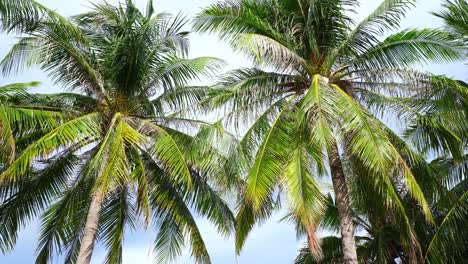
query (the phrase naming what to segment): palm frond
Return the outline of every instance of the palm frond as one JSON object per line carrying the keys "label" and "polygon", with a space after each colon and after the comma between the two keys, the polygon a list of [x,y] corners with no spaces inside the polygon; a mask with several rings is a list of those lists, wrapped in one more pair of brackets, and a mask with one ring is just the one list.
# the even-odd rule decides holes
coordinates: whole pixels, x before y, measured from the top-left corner
{"label": "palm frond", "polygon": [[410,8],[414,7],[416,1],[412,0],[384,0],[375,10],[358,24],[352,32],[348,35],[346,40],[332,53],[335,58],[342,55],[347,54],[350,52],[361,53],[371,48],[373,44],[378,43],[377,36],[381,36],[386,31],[398,28],[402,19]]}
{"label": "palm frond", "polygon": [[50,205],[56,199],[60,197],[63,189],[67,187],[68,179],[77,167],[79,160],[72,152],[62,153],[42,170],[35,172],[31,172],[30,175],[15,187],[9,188],[6,186],[2,186],[1,197],[0,216],[1,226],[0,231],[1,235],[0,244],[0,249],[5,253],[13,249],[17,239],[19,231]]}
{"label": "palm frond", "polygon": [[129,202],[130,197],[129,190],[122,189],[116,191],[115,194],[111,195],[105,203],[104,203],[100,218],[100,228],[98,236],[98,240],[102,241],[106,245],[108,252],[105,259],[105,263],[115,263],[117,264],[122,263],[122,259],[124,236],[125,228],[127,225],[131,228],[135,228],[136,220],[135,210]]}
{"label": "palm frond", "polygon": [[291,126],[289,119],[290,117],[289,107],[292,102],[291,98],[275,119],[256,155],[255,160],[247,176],[246,185],[246,199],[253,204],[253,208],[257,208],[266,201],[273,191],[279,180],[283,172],[284,163],[287,159],[292,141]]}
{"label": "palm frond", "polygon": [[356,69],[403,68],[407,68],[416,64],[439,63],[452,62],[463,58],[463,46],[458,43],[452,36],[443,31],[435,29],[408,29],[386,37],[383,41],[359,54],[351,63]]}
{"label": "palm frond", "polygon": [[210,263],[210,259],[206,248],[197,225],[192,214],[184,201],[183,195],[162,176],[157,174],[162,172],[161,169],[156,167],[153,162],[152,168],[149,173],[152,173],[154,177],[150,182],[150,198],[154,216],[153,218],[158,229],[158,233],[155,239],[154,251],[156,256],[157,263],[166,263],[174,260],[181,254],[181,249],[185,244],[185,238],[189,240],[192,255],[198,263]]}
{"label": "palm frond", "polygon": [[[452,261],[457,261],[463,257],[463,248],[466,248],[466,228],[464,228],[467,224],[466,222],[468,218],[468,192],[465,192],[453,205],[448,212],[439,226],[430,243],[426,252],[425,259],[426,263],[444,263],[449,260]],[[465,245],[459,245],[460,241]]]}
{"label": "palm frond", "polygon": [[252,1],[234,0],[235,1],[220,2],[216,3],[205,9],[199,14],[195,18],[193,25],[195,31],[219,33],[222,38],[228,39],[235,38],[240,33],[258,33],[270,37],[275,40],[279,39],[278,33],[268,21],[260,18],[269,18],[273,9],[271,5],[268,6],[256,1]]}
{"label": "palm frond", "polygon": [[238,50],[246,54],[253,59],[254,62],[259,65],[272,66],[278,69],[283,70],[289,69],[291,71],[300,67],[306,68],[308,65],[304,59],[293,50],[272,39],[265,36],[251,33],[246,33],[240,34],[232,42],[236,50]]}
{"label": "palm frond", "polygon": [[135,122],[139,122],[140,127],[137,131],[152,138],[154,143],[151,148],[151,156],[156,160],[163,163],[162,166],[175,181],[189,186],[191,185],[191,175],[185,159],[180,149],[177,144],[168,132],[163,128],[146,120],[139,119]]}
{"label": "palm frond", "polygon": [[40,4],[35,1],[25,0],[13,1],[15,2],[7,1],[3,1],[0,4],[0,12],[1,30],[9,32],[16,32],[20,33],[30,31],[35,29],[38,23],[42,22],[43,16],[48,12]]}
{"label": "palm frond", "polygon": [[[76,260],[86,219],[82,216],[87,214],[87,210],[90,202],[89,198],[94,180],[93,178],[86,178],[82,181],[80,176],[83,172],[83,169],[72,186],[63,190],[63,196],[55,203],[48,207],[41,217],[41,231],[39,237],[39,242],[37,248],[37,256],[36,263],[48,263],[57,253],[59,254],[68,249],[68,253],[66,257],[67,261],[72,263]],[[86,163],[83,168],[86,168],[89,164]]]}
{"label": "palm frond", "polygon": [[468,16],[466,12],[468,5],[465,0],[445,0],[443,4],[444,10],[437,12],[432,12],[432,14],[442,19],[445,25],[445,29],[450,31],[457,35],[460,39],[464,41],[465,45],[467,44],[468,40],[466,36],[468,35]]}
{"label": "palm frond", "polygon": [[277,208],[275,202],[270,195],[261,205],[256,208],[253,207],[252,203],[251,203],[243,197],[240,199],[238,211],[236,217],[235,247],[236,254],[239,255],[250,233],[255,225],[259,225],[267,220]]}
{"label": "palm frond", "polygon": [[99,125],[100,115],[97,113],[91,113],[67,122],[52,130],[44,136],[26,148],[5,171],[0,174],[0,181],[3,183],[12,183],[20,179],[29,169],[35,159],[41,157],[46,157],[54,151],[56,151],[63,147],[69,146],[70,144],[80,142],[94,138],[100,133],[100,129]]}
{"label": "palm frond", "polygon": [[171,58],[168,58],[163,68],[156,72],[154,80],[159,82],[150,84],[150,88],[159,84],[167,90],[174,88],[172,87],[177,87],[184,86],[190,81],[194,80],[199,80],[203,76],[209,77],[214,72],[222,65],[222,61],[216,58],[212,57],[201,57],[197,58],[191,59]]}
{"label": "palm frond", "polygon": [[288,201],[295,217],[304,225],[316,225],[323,214],[325,209],[325,198],[320,189],[319,185],[312,176],[314,176],[310,171],[314,166],[313,159],[306,154],[307,153],[304,147],[304,140],[307,144],[307,140],[302,133],[296,136],[295,149],[289,154],[289,160],[285,168],[284,183],[288,197]]}

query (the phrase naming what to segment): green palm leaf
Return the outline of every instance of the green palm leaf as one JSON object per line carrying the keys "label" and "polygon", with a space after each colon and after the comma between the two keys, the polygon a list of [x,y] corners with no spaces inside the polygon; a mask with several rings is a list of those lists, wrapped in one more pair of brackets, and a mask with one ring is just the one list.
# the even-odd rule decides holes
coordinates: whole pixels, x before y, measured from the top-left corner
{"label": "green palm leaf", "polygon": [[461,241],[464,241],[464,237],[466,237],[466,231],[464,227],[468,218],[467,204],[468,200],[468,192],[465,192],[453,205],[448,212],[441,223],[438,227],[436,232],[432,238],[428,247],[425,258],[427,263],[443,263],[449,259],[453,259],[458,260],[457,256],[461,257],[462,252],[456,249],[460,245],[456,245]]}
{"label": "green palm leaf", "polygon": [[288,123],[288,108],[292,100],[290,100],[288,104],[286,104],[273,122],[258,152],[252,167],[247,177],[246,184],[246,196],[248,201],[252,202],[254,208],[258,208],[270,195],[273,191],[274,187],[279,180],[283,170],[281,163],[276,161],[286,159],[291,141],[291,137],[288,126],[291,126]]}
{"label": "green palm leaf", "polygon": [[45,157],[54,151],[66,146],[96,137],[100,130],[99,125],[99,114],[95,113],[91,113],[67,122],[60,126],[54,129],[39,140],[32,144],[22,152],[16,160],[4,171],[0,175],[1,182],[4,183],[14,182],[20,179],[28,170],[34,160],[39,157]]}

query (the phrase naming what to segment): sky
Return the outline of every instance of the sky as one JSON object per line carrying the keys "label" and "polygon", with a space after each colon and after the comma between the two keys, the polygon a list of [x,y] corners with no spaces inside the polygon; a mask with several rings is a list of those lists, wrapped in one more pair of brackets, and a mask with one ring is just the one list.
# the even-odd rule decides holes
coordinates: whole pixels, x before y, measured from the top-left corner
{"label": "sky", "polygon": [[[284,212],[279,212],[263,225],[254,229],[250,236],[240,256],[235,257],[233,240],[219,236],[212,225],[204,219],[197,219],[201,231],[211,257],[214,264],[277,264],[292,263],[297,252],[304,242],[297,239],[292,225],[279,221],[283,216]],[[207,56],[213,56],[225,60],[226,65],[223,71],[240,67],[247,67],[251,64],[239,54],[232,52],[228,45],[219,41],[216,36],[191,34],[191,50],[190,57]],[[148,264],[153,262],[151,251],[154,234],[141,230],[127,233],[123,253],[124,264]],[[39,221],[33,221],[20,234],[20,238],[14,251],[5,256],[0,253],[0,263],[8,264],[33,263],[39,228]],[[428,13],[440,9],[441,0],[420,0],[417,5],[402,22],[401,28],[420,28],[429,27],[433,28],[441,26],[440,20]],[[179,12],[190,17],[215,1],[211,0],[154,0],[154,6],[158,12],[169,12],[175,14]],[[62,87],[54,85],[46,75],[37,69],[32,69],[15,76],[0,76],[0,86],[11,82],[42,81],[42,86],[34,88],[33,92],[49,93],[60,91]],[[62,15],[69,16],[85,11],[91,6],[89,0],[37,0],[41,3],[57,11]],[[466,66],[460,62],[456,64],[420,66],[417,70],[441,74],[466,81]],[[374,0],[362,0],[360,6],[352,16],[358,21],[362,19],[374,9],[382,1]],[[0,57],[4,56],[15,40],[10,36],[0,34]],[[104,248],[98,244],[93,256],[92,263],[102,263],[106,253]],[[186,251],[183,256],[177,263],[194,263]],[[143,9],[146,5],[146,0],[135,0],[136,4]],[[53,263],[60,263],[60,259],[56,258]],[[205,80],[209,82],[214,80]]]}

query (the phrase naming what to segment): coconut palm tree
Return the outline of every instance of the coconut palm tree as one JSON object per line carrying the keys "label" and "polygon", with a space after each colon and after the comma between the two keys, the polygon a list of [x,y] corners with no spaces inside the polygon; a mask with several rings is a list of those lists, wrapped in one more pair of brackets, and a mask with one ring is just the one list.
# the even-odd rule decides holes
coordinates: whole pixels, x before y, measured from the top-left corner
{"label": "coconut palm tree", "polygon": [[[285,191],[292,217],[307,235],[310,250],[320,259],[320,247],[315,234],[319,219],[325,210],[325,198],[315,177],[330,173],[339,215],[344,263],[357,263],[357,258],[351,208],[351,199],[341,157],[345,158],[361,169],[359,175],[374,191],[374,201],[387,210],[393,210],[405,228],[404,237],[414,250],[413,261],[422,258],[410,221],[405,211],[398,190],[403,187],[420,207],[429,223],[433,221],[427,201],[411,168],[411,162],[393,138],[400,138],[378,118],[380,113],[392,112],[404,117],[419,115],[405,107],[404,101],[406,97],[424,98],[424,91],[432,87],[434,77],[409,69],[416,64],[432,61],[453,61],[462,57],[462,47],[452,36],[440,30],[426,29],[421,30],[411,29],[388,35],[388,31],[396,29],[407,11],[414,5],[414,1],[384,0],[374,12],[357,24],[348,15],[359,2],[347,0],[236,0],[219,2],[204,10],[195,18],[194,29],[203,32],[216,32],[236,50],[246,54],[256,64],[256,68],[235,70],[222,79],[217,91],[212,93],[209,102],[201,107],[222,108],[228,112],[225,118],[227,125],[240,118],[251,122],[239,127],[247,131],[240,143],[240,152],[245,153],[246,175],[242,204],[238,211],[237,250],[241,248],[248,233],[255,223],[269,217],[277,190]],[[460,138],[446,132],[443,140],[459,143]],[[460,149],[453,146],[452,151],[459,156]],[[440,124],[439,131],[448,129]]]}
{"label": "coconut palm tree", "polygon": [[[48,263],[55,254],[65,254],[65,263],[90,263],[95,242],[99,241],[107,247],[106,263],[121,263],[125,228],[154,227],[157,233],[154,244],[154,251],[159,262],[166,263],[181,254],[183,244],[188,241],[193,257],[200,263],[209,263],[210,259],[195,219],[195,213],[211,220],[222,234],[228,234],[234,227],[234,218],[228,206],[218,195],[218,189],[234,180],[235,176],[222,168],[226,158],[207,144],[217,130],[201,121],[171,116],[172,112],[196,103],[209,91],[206,87],[188,86],[189,81],[211,74],[220,64],[219,60],[208,57],[188,59],[188,33],[182,30],[185,18],[164,13],[156,14],[150,0],[144,14],[129,0],[119,4],[95,3],[89,12],[67,19],[32,0],[0,1],[0,24],[4,31],[21,34],[18,41],[0,64],[4,74],[13,73],[32,65],[37,65],[58,83],[68,89],[65,93],[37,96],[38,100],[21,99],[13,105],[35,105],[37,109],[53,109],[61,114],[48,125],[41,125],[40,115],[30,121],[31,130],[17,123],[18,115],[6,122],[2,115],[2,128],[9,123],[15,125],[21,136],[16,147],[9,146],[8,163],[0,174],[0,249],[5,253],[13,248],[21,228],[42,213],[37,263]],[[1,143],[12,136],[4,132]]]}

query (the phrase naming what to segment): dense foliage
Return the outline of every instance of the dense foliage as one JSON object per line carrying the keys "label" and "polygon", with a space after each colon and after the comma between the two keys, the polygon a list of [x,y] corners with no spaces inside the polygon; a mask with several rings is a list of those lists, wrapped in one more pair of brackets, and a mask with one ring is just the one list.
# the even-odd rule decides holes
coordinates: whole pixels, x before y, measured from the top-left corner
{"label": "dense foliage", "polygon": [[[411,67],[431,62],[451,62],[464,58],[465,48],[462,41],[449,31],[435,29],[408,29],[395,33],[402,19],[416,1],[384,0],[374,12],[360,22],[355,22],[347,15],[358,5],[358,1],[327,0],[323,1],[297,0],[237,0],[219,2],[204,10],[196,17],[194,29],[203,32],[215,32],[236,50],[248,56],[256,64],[255,68],[235,70],[223,77],[218,90],[210,94],[207,105],[212,108],[231,112],[224,120],[227,127],[239,120],[248,121],[248,128],[239,145],[239,150],[245,161],[243,198],[237,217],[237,251],[241,249],[250,229],[258,222],[268,218],[274,208],[275,198],[278,192],[284,192],[290,213],[288,217],[296,223],[299,234],[307,233],[309,250],[317,260],[328,254],[322,251],[315,234],[327,207],[325,194],[318,181],[323,175],[330,175],[334,190],[342,240],[343,263],[357,263],[353,221],[353,204],[364,196],[373,197],[362,210],[366,217],[377,220],[382,217],[398,226],[398,241],[409,262],[421,262],[424,256],[411,215],[422,214],[427,226],[435,223],[430,204],[441,192],[431,189],[445,176],[425,160],[427,154],[436,153],[453,157],[458,162],[463,161],[467,140],[466,85],[444,77],[416,71]],[[389,116],[402,121],[404,133],[397,133],[401,127],[382,122]],[[356,191],[351,190],[352,184],[360,184]],[[407,203],[412,204],[412,211],[408,210]]]}
{"label": "dense foliage", "polygon": [[[107,248],[106,263],[121,263],[126,231],[142,227],[154,231],[154,254],[158,263],[174,262],[187,244],[196,263],[211,263],[197,220],[198,216],[206,217],[223,236],[235,233],[235,253],[240,253],[251,230],[286,203],[286,220],[295,225],[298,235],[306,237],[307,243],[294,262],[298,264],[327,263],[461,263],[468,257],[468,185],[466,177],[468,169],[468,85],[464,82],[415,70],[429,63],[446,63],[467,59],[467,3],[463,0],[444,1],[444,10],[433,14],[445,22],[442,29],[400,29],[400,22],[415,5],[415,0],[383,0],[376,10],[361,21],[354,21],[349,14],[360,4],[357,0],[221,0],[202,10],[193,21],[194,31],[218,34],[222,40],[253,61],[255,67],[237,69],[222,75],[213,87],[190,85],[204,77],[213,77],[222,62],[213,57],[189,58],[189,34],[185,17],[156,12],[150,0],[143,12],[129,0],[114,5],[106,2],[94,3],[88,12],[67,19],[33,0],[0,1],[0,30],[19,37],[0,64],[3,75],[19,73],[30,66],[37,66],[65,90],[61,93],[39,94],[29,92],[38,82],[10,84],[0,87],[0,249],[4,255],[13,250],[21,230],[39,216],[41,223],[36,263],[48,263],[60,254],[65,263],[90,263],[95,242],[103,244]],[[237,207],[233,210],[223,196],[237,193]],[[318,237],[320,231],[342,235]],[[207,116],[221,118],[211,123],[206,121]]]}

